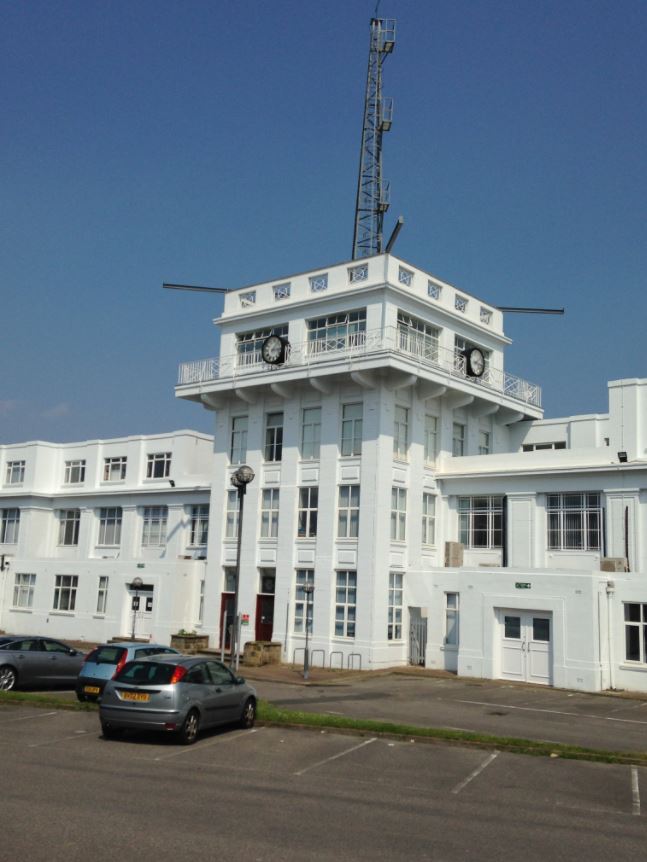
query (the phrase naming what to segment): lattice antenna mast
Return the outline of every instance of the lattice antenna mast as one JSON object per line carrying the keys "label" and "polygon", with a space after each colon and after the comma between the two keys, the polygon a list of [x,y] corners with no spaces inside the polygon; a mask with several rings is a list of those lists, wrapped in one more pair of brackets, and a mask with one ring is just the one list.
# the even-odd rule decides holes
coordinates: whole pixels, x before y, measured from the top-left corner
{"label": "lattice antenna mast", "polygon": [[382,135],[391,128],[393,109],[393,100],[384,98],[382,94],[382,68],[384,61],[394,48],[396,24],[395,19],[382,19],[375,17],[371,19],[370,45],[357,193],[352,258],[356,259],[381,253],[383,244],[383,219],[389,205],[389,184],[382,179]]}

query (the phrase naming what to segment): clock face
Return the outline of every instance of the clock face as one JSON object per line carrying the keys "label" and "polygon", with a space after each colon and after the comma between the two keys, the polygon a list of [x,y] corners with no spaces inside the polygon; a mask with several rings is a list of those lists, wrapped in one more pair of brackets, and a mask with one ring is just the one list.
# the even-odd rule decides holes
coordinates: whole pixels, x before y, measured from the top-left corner
{"label": "clock face", "polygon": [[262,357],[264,361],[270,364],[277,364],[282,362],[284,358],[285,348],[285,342],[278,336],[274,335],[270,335],[263,343],[261,350]]}
{"label": "clock face", "polygon": [[481,350],[477,348],[472,348],[467,355],[467,371],[470,376],[479,377],[484,373],[485,367],[485,359]]}

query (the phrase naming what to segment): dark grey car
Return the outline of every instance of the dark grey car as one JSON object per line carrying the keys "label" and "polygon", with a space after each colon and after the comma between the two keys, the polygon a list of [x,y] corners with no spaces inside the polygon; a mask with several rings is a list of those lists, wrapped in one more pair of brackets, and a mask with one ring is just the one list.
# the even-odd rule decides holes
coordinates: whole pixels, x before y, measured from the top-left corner
{"label": "dark grey car", "polygon": [[73,686],[85,657],[84,653],[60,641],[49,638],[34,636],[11,636],[3,635],[0,639],[0,691],[9,691],[17,687],[45,685],[45,686],[66,685]]}
{"label": "dark grey car", "polygon": [[175,734],[184,745],[194,743],[201,729],[233,723],[249,729],[254,725],[257,700],[255,690],[220,662],[200,657],[157,655],[150,658],[128,662],[104,688],[100,704],[100,719],[104,737],[113,738],[125,730],[165,731]]}

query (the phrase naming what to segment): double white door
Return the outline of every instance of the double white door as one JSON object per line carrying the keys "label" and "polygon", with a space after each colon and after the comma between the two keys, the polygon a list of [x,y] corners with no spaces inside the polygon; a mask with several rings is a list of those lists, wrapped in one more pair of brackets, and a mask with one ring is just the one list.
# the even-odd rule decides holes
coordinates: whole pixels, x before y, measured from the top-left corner
{"label": "double white door", "polygon": [[552,681],[552,619],[550,613],[501,609],[499,613],[499,623],[501,635],[501,678],[550,685]]}

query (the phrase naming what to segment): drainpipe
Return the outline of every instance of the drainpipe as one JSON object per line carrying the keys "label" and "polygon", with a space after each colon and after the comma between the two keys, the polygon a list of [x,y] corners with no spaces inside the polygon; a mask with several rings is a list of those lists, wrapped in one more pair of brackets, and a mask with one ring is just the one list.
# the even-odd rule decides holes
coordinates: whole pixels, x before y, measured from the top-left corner
{"label": "drainpipe", "polygon": [[615,675],[614,658],[613,635],[613,625],[612,608],[613,598],[615,591],[615,581],[608,581],[606,585],[607,607],[607,624],[608,646],[609,672],[609,686],[611,690],[615,690]]}
{"label": "drainpipe", "polygon": [[508,500],[507,496],[503,496],[502,503],[502,567],[506,568],[508,565]]}

